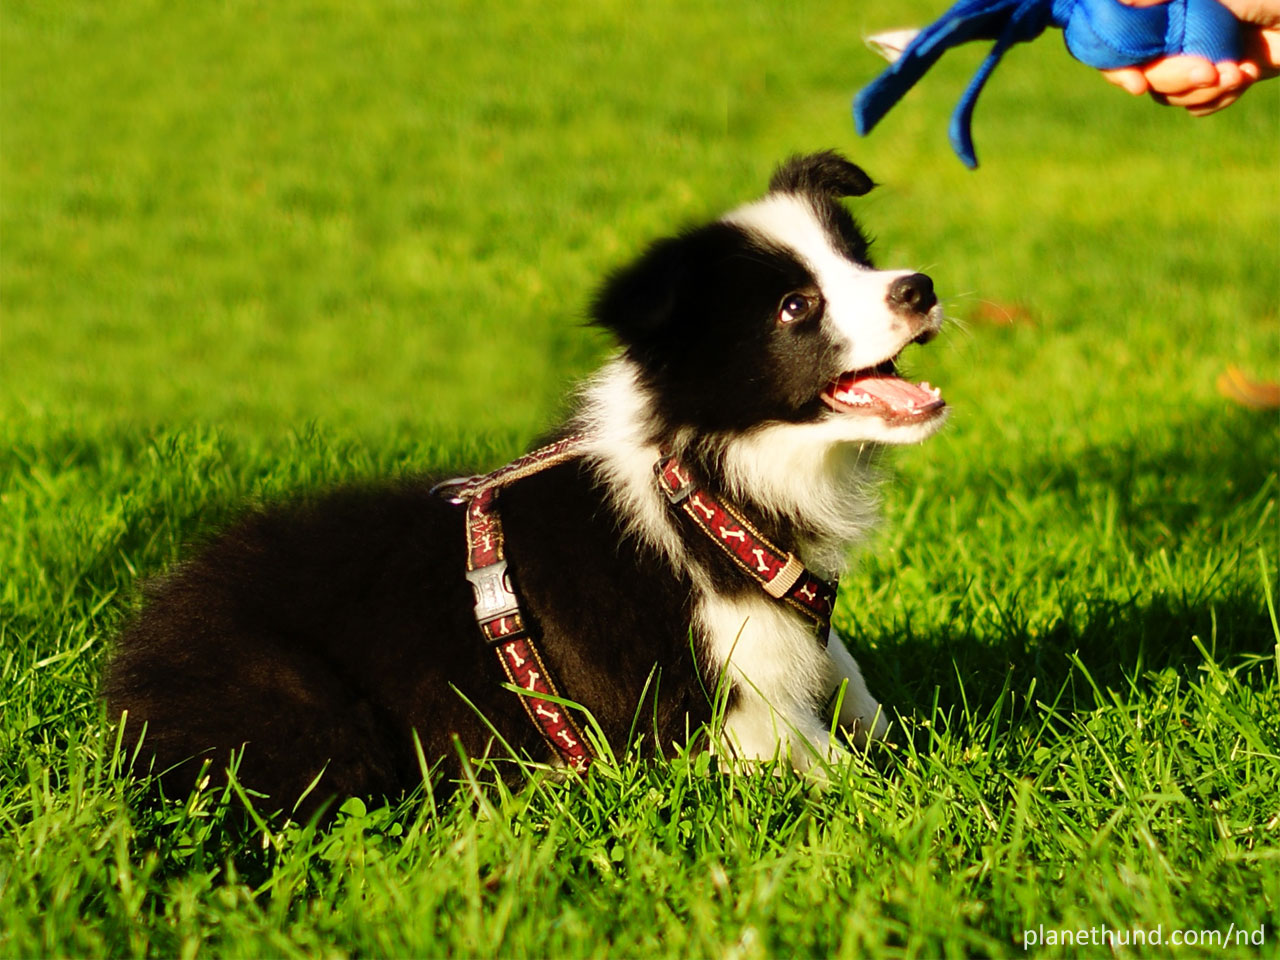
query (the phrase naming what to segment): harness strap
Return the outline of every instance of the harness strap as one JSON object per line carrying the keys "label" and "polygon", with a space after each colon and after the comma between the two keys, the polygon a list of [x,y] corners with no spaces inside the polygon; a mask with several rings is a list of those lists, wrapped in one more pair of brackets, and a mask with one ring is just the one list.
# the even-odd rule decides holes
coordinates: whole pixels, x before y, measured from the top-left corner
{"label": "harness strap", "polygon": [[736,510],[696,485],[687,469],[673,455],[659,460],[653,468],[660,488],[672,506],[680,510],[745,573],[757,582],[766,594],[789,605],[811,620],[824,636],[829,627],[836,596],[835,587],[808,571],[794,554],[776,547]]}
{"label": "harness strap", "polygon": [[510,683],[528,692],[518,696],[529,719],[569,767],[582,773],[594,759],[584,739],[565,708],[543,698],[561,696],[530,634],[507,565],[502,524],[497,505],[501,487],[576,456],[579,437],[570,437],[524,456],[489,475],[447,482],[436,487],[454,502],[465,504],[467,559],[466,577],[475,591],[475,619],[486,641],[493,648]]}
{"label": "harness strap", "polygon": [[[568,767],[584,772],[594,760],[586,741],[564,708],[544,698],[561,696],[532,638],[507,563],[498,501],[502,487],[580,455],[581,436],[571,436],[524,455],[490,474],[445,481],[433,490],[464,506],[467,556],[466,577],[475,592],[475,618],[485,640],[494,650],[510,683],[528,692],[519,697],[527,716]],[[770,597],[780,600],[807,617],[823,635],[829,627],[836,596],[836,587],[812,574],[793,553],[776,548],[747,518],[694,483],[692,476],[675,456],[662,458],[653,466],[661,490],[673,507],[679,509]]]}
{"label": "harness strap", "polygon": [[580,448],[583,438],[579,435],[571,435],[523,455],[489,474],[451,479],[436,485],[431,492],[446,495],[455,503],[465,502],[487,488],[501,487],[581,455]]}

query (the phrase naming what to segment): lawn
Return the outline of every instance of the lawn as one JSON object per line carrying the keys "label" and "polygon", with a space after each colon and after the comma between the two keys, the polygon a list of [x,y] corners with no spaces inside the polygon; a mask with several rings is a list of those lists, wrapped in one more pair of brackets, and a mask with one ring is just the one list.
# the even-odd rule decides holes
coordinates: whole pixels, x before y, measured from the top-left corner
{"label": "lawn", "polygon": [[[849,98],[880,66],[861,41],[867,31],[927,21],[943,4],[833,2],[348,3],[84,4],[15,0],[0,10],[0,956],[776,956],[1101,955],[1109,946],[1040,946],[1058,929],[1248,934],[1234,951],[1276,955],[1280,917],[1280,629],[1276,628],[1280,422],[1222,397],[1215,383],[1230,365],[1263,380],[1280,371],[1280,80],[1203,121],[1121,94],[1065,55],[1056,36],[1011,52],[982,98],[973,125],[982,168],[968,173],[946,146],[945,120],[983,51],[954,52],[864,141],[851,130]],[[757,195],[783,156],[831,146],[848,153],[883,185],[855,206],[881,265],[927,269],[948,305],[949,332],[912,359],[915,375],[941,385],[955,412],[943,435],[895,457],[882,532],[842,583],[837,622],[905,733],[893,761],[841,766],[825,788],[787,775],[725,776],[706,755],[653,766],[622,755],[581,784],[538,779],[514,793],[475,782],[447,807],[413,795],[383,807],[352,802],[326,831],[255,821],[236,792],[147,805],[95,691],[112,638],[137,601],[137,586],[251,501],[280,498],[357,478],[493,466],[516,454],[562,412],[564,395],[610,348],[583,320],[595,283],[650,240]],[[1119,955],[1225,955],[1209,946],[1116,948]]]}

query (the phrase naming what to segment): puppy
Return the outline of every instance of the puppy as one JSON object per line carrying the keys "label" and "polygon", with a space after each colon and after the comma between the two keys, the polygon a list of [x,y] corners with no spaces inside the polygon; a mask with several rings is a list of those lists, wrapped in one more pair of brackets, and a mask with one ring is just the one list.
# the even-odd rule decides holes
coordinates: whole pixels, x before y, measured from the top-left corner
{"label": "puppy", "polygon": [[894,364],[904,347],[933,338],[942,316],[929,277],[907,270],[876,270],[869,262],[866,239],[840,200],[868,193],[873,181],[844,157],[827,152],[794,158],[778,168],[765,195],[708,224],[658,242],[606,282],[594,303],[594,321],[616,336],[620,350],[580,392],[576,410],[545,448],[494,474],[438,484],[438,478],[336,492],[251,513],[145,592],[144,608],[117,643],[104,691],[112,717],[125,711],[171,791],[186,793],[207,758],[215,778],[242,748],[238,777],[279,809],[307,814],[335,796],[394,796],[422,781],[417,747],[445,786],[460,773],[460,757],[509,754],[585,769],[602,744],[665,755],[718,714],[724,725],[714,747],[744,760],[784,758],[801,771],[831,753],[832,714],[856,740],[885,735],[887,719],[829,620],[835,580],[850,550],[874,524],[872,457],[881,446],[923,441],[942,425],[947,410],[936,389],[899,378]]}

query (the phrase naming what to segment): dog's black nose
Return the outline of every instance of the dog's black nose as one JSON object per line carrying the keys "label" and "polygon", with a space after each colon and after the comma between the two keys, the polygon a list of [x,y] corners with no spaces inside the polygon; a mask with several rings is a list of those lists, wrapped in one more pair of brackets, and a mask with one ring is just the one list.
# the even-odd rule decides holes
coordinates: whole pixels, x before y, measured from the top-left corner
{"label": "dog's black nose", "polygon": [[911,312],[923,314],[930,310],[937,302],[931,277],[920,273],[916,273],[896,279],[889,287],[887,299],[891,306]]}

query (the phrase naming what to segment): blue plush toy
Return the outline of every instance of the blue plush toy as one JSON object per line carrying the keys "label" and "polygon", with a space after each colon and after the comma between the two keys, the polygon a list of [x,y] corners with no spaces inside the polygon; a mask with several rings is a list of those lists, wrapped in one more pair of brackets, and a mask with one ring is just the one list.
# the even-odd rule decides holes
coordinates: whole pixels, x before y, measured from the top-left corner
{"label": "blue plush toy", "polygon": [[1069,53],[1083,63],[1102,70],[1139,65],[1175,54],[1195,54],[1214,62],[1241,60],[1243,45],[1239,23],[1233,14],[1215,0],[1173,0],[1166,4],[1142,8],[1130,7],[1113,0],[960,0],[938,20],[915,35],[894,63],[856,96],[853,109],[857,131],[864,136],[949,48],[974,39],[995,39],[994,46],[961,97],[950,123],[949,136],[954,150],[969,168],[977,167],[970,127],[977,97],[1004,53],[1016,43],[1034,40],[1049,26],[1062,28]]}

